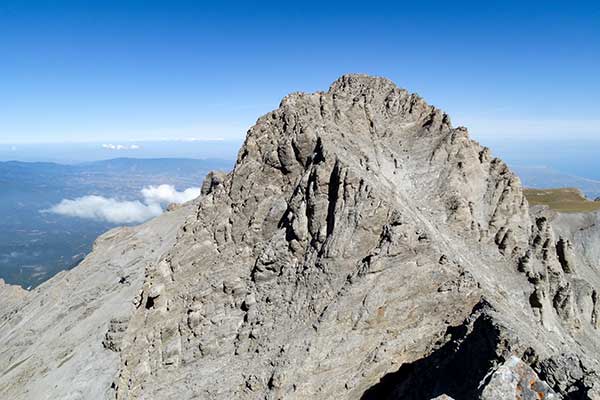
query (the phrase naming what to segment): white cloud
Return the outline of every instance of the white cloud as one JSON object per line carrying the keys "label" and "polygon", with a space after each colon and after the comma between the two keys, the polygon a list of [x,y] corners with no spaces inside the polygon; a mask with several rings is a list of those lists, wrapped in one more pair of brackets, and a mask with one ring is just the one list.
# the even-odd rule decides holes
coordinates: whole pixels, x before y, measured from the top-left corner
{"label": "white cloud", "polygon": [[162,208],[157,204],[146,205],[138,201],[119,201],[115,199],[92,195],[72,199],[64,199],[58,204],[50,208],[48,211],[56,214],[87,219],[92,219],[110,222],[115,224],[122,223],[135,223],[144,221],[162,213]]}
{"label": "white cloud", "polygon": [[130,145],[114,144],[102,144],[102,148],[109,150],[137,150],[141,148],[139,145],[134,144]]}
{"label": "white cloud", "polygon": [[200,188],[189,188],[181,192],[177,191],[172,185],[163,184],[158,186],[151,186],[144,188],[141,192],[147,204],[151,204],[156,203],[160,204],[177,203],[183,203],[192,200],[200,195]]}
{"label": "white cloud", "polygon": [[137,200],[133,201],[125,201],[94,195],[85,196],[73,199],[64,199],[59,203],[46,210],[41,211],[67,216],[104,221],[117,224],[140,223],[159,215],[163,212],[163,205],[171,203],[181,203],[189,201],[200,195],[200,188],[189,188],[181,192],[177,191],[172,185],[148,186],[142,189],[143,202]]}

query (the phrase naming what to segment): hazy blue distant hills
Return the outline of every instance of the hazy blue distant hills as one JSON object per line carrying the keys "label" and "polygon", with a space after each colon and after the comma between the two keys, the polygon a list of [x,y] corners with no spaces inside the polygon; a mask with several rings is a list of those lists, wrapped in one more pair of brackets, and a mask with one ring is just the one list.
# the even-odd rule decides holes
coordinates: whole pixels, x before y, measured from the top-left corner
{"label": "hazy blue distant hills", "polygon": [[40,162],[33,163],[16,161],[0,162],[0,182],[3,192],[0,198],[0,206],[4,206],[11,195],[15,193],[24,198],[18,198],[18,202],[31,201],[38,205],[45,206],[63,198],[93,194],[99,194],[105,196],[115,196],[119,198],[138,195],[142,187],[149,185],[170,184],[179,189],[192,186],[199,186],[207,172],[212,169],[229,170],[233,162],[215,159],[209,160],[181,159],[150,159],[118,158],[108,160],[69,165]]}
{"label": "hazy blue distant hills", "polygon": [[526,187],[539,189],[548,188],[573,187],[580,189],[589,199],[594,199],[600,196],[600,181],[564,173],[553,169],[549,167],[541,166],[537,167],[533,166],[521,166],[517,165],[511,167],[519,176]]}
{"label": "hazy blue distant hills", "polygon": [[165,174],[171,175],[174,172],[186,174],[196,169],[221,167],[223,169],[228,169],[232,167],[233,162],[219,159],[202,159],[170,158],[149,158],[145,159],[141,158],[127,158],[123,157],[106,160],[88,162],[77,164],[72,166],[75,170],[86,171],[94,171],[98,172],[107,171],[119,173],[127,173],[134,172],[148,174],[148,173]]}
{"label": "hazy blue distant hills", "polygon": [[130,201],[137,200],[142,201],[141,189],[148,186],[165,184],[174,186],[178,191],[200,186],[205,175],[211,170],[229,170],[234,162],[217,159],[195,159],[163,158],[151,159],[117,158],[107,160],[68,165],[43,162],[26,162],[14,161],[0,162],[0,277],[6,281],[24,286],[36,286],[59,271],[76,265],[89,250],[96,237],[117,224],[99,220],[75,218],[41,211],[49,208],[65,199],[75,199],[83,196],[96,195],[106,198]]}
{"label": "hazy blue distant hills", "polygon": [[600,150],[600,135],[596,138],[581,139],[573,138],[553,139],[551,135],[541,135],[537,137],[520,137],[516,135],[506,136],[500,135],[496,137],[488,137],[480,138],[481,143],[491,148],[494,155],[499,157],[507,163],[513,171],[517,173],[526,187],[543,189],[544,188],[573,187],[581,189],[589,199],[600,196],[600,158],[597,154]]}
{"label": "hazy blue distant hills", "polygon": [[205,160],[216,159],[235,159],[237,152],[240,147],[243,137],[233,140],[169,140],[122,142],[113,142],[65,143],[50,143],[12,144],[0,143],[0,161],[17,160],[31,162],[43,161],[64,164],[72,164],[91,161],[111,159],[119,157],[125,157],[139,159],[201,159]]}
{"label": "hazy blue distant hills", "polygon": [[0,180],[5,181],[15,178],[22,178],[34,181],[47,177],[56,177],[62,179],[83,174],[100,174],[105,173],[122,175],[127,174],[154,175],[193,181],[197,175],[199,170],[216,169],[230,169],[234,162],[218,159],[204,159],[200,160],[194,159],[164,158],[149,159],[127,158],[116,158],[69,165],[47,162],[32,162],[10,161],[0,162]]}

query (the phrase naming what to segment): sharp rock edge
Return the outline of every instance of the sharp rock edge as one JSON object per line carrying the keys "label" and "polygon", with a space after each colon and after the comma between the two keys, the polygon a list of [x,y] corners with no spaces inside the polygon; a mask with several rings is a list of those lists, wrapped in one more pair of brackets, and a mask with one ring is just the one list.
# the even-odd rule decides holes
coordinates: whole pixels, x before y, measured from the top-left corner
{"label": "sharp rock edge", "polygon": [[60,274],[29,294],[0,284],[0,397],[18,399],[56,398],[159,399],[397,399],[598,398],[598,300],[599,276],[598,215],[566,216],[527,206],[519,179],[486,148],[469,139],[466,128],[454,128],[446,114],[386,79],[348,74],[335,81],[327,92],[292,94],[283,99],[279,108],[260,118],[250,130],[230,174],[211,173],[202,186],[202,197],[138,227],[113,230],[99,239],[94,250],[78,268]]}

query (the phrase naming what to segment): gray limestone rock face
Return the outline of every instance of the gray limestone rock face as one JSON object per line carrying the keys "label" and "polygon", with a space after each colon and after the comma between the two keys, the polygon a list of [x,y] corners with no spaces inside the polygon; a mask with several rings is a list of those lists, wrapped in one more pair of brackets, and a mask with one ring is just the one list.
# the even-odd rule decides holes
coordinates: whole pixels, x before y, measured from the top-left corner
{"label": "gray limestone rock face", "polygon": [[510,399],[537,400],[541,399],[552,400],[562,399],[562,396],[557,395],[549,386],[546,382],[541,381],[535,372],[526,364],[518,358],[513,356],[495,370],[487,382],[484,383],[484,387],[480,399],[485,400]]}
{"label": "gray limestone rock face", "polygon": [[201,194],[206,195],[210,194],[214,189],[220,185],[222,185],[226,177],[226,173],[219,171],[210,171],[207,175],[201,186]]}
{"label": "gray limestone rock face", "polygon": [[[35,296],[72,290],[60,282],[65,280],[85,291],[92,304],[105,304],[103,316],[86,325],[74,298],[47,298],[44,304],[28,293],[2,321],[12,328],[13,342],[0,345],[0,360],[14,367],[0,377],[0,394],[18,398],[41,398],[23,387],[43,388],[46,370],[25,364],[28,354],[36,354],[41,328],[58,325],[59,316],[37,322],[29,342],[19,344],[16,337],[27,334],[31,316],[49,308],[76,321],[81,336],[62,339],[55,329],[44,335],[47,347],[85,341],[72,357],[92,359],[87,369],[66,368],[52,376],[94,387],[95,398],[126,399],[431,399],[444,395],[458,400],[481,397],[483,387],[510,393],[507,385],[535,375],[548,395],[590,397],[598,391],[597,293],[600,277],[591,265],[596,253],[546,209],[530,209],[518,178],[486,148],[469,139],[466,128],[452,126],[446,114],[388,80],[364,75],[345,75],[333,83],[327,92],[292,94],[283,99],[279,108],[261,117],[248,133],[233,170],[229,174],[211,173],[204,181],[200,198],[121,237],[106,237],[82,265],[48,282]],[[99,279],[85,279],[108,265],[116,265],[111,279],[125,267],[131,287],[121,292]],[[58,396],[64,393],[48,384],[46,388]]]}

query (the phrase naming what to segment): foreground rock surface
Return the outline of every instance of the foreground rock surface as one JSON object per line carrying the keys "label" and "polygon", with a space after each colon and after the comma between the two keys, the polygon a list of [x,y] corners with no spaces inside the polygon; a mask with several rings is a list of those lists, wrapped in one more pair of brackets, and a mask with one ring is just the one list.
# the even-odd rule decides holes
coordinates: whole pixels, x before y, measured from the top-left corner
{"label": "foreground rock surface", "polygon": [[107,335],[121,321],[127,321],[138,303],[146,266],[159,260],[175,241],[178,228],[192,210],[188,207],[164,215],[136,228],[120,228],[112,230],[97,239],[92,253],[75,269],[61,273],[31,292],[12,286],[0,285],[0,399],[91,399],[114,398],[114,391],[111,386],[118,373],[120,357],[116,351],[120,346],[122,335]]}
{"label": "foreground rock surface", "polygon": [[[558,216],[541,207],[530,210],[517,177],[487,149],[469,139],[465,128],[453,128],[447,115],[385,79],[350,74],[334,82],[328,92],[292,94],[251,128],[231,174],[211,174],[202,186],[202,196],[192,204],[172,211],[134,231],[138,233],[104,240],[82,265],[52,280],[1,312],[0,357],[0,395],[12,398],[51,398],[184,399],[436,399],[511,398],[523,380],[533,379],[547,398],[594,398],[599,391],[598,362],[597,290],[600,285],[595,252],[587,250],[575,233],[558,223]],[[130,272],[130,290],[106,289],[119,283],[123,268]],[[114,272],[103,280],[90,277],[112,265]],[[93,305],[103,308],[102,317],[91,318]],[[54,317],[35,317],[50,312]]]}
{"label": "foreground rock surface", "polygon": [[518,358],[513,356],[502,365],[490,376],[489,381],[484,383],[481,398],[483,400],[508,399],[538,400],[540,399],[553,400],[557,400],[561,398],[550,388],[548,384],[540,380],[536,373],[526,364]]}

